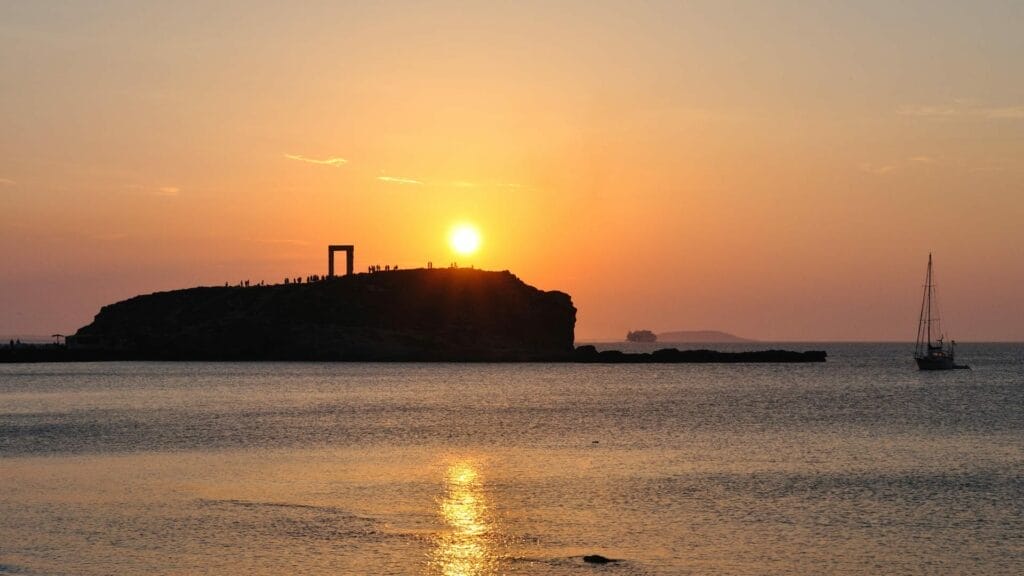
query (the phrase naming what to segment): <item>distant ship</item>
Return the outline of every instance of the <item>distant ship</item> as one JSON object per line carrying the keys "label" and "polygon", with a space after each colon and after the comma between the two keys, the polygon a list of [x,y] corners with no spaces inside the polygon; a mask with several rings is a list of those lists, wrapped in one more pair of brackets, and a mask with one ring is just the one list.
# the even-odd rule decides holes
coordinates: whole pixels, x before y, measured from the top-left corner
{"label": "distant ship", "polygon": [[640,342],[649,343],[657,341],[657,335],[649,330],[639,330],[635,331],[631,331],[627,333],[626,340],[630,342]]}
{"label": "distant ship", "polygon": [[940,319],[937,304],[935,300],[935,289],[933,281],[933,272],[932,257],[930,253],[927,270],[916,341],[914,358],[920,370],[938,370],[965,369],[970,367],[963,365],[955,364],[955,341],[951,340],[948,346],[944,343],[944,335],[941,330]]}

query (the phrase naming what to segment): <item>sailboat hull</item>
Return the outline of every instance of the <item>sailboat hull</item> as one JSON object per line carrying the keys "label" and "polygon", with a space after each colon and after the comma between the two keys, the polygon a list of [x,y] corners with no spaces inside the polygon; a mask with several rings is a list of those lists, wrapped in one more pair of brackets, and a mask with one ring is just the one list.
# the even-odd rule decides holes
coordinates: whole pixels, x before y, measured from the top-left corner
{"label": "sailboat hull", "polygon": [[953,358],[946,356],[930,356],[926,357],[916,357],[915,359],[920,370],[950,370],[956,368]]}

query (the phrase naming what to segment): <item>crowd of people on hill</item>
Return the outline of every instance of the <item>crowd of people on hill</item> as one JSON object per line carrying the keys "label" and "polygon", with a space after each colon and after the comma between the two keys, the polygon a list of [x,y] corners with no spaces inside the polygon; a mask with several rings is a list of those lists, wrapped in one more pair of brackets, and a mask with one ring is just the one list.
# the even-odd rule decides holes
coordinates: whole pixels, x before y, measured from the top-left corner
{"label": "crowd of people on hill", "polygon": [[326,276],[324,276],[313,274],[315,275],[309,275],[305,277],[285,278],[282,284],[293,284],[312,283],[320,281],[326,279]]}
{"label": "crowd of people on hill", "polygon": [[[451,262],[448,267],[450,269],[458,269],[459,267],[458,263],[456,262]],[[427,265],[427,269],[434,269],[434,266],[432,261],[428,261]],[[470,265],[470,269],[474,268]]]}
{"label": "crowd of people on hill", "polygon": [[[328,279],[326,275],[313,274],[303,277],[288,277],[284,278],[282,283],[286,285],[318,282]],[[399,271],[399,265],[371,265],[366,268],[368,273]],[[255,286],[260,287],[268,285],[263,281],[254,283],[247,279],[238,281],[234,286],[237,287],[248,287]],[[447,268],[454,269],[459,268],[457,262],[451,262]],[[433,261],[429,261],[426,266],[427,269],[434,269]],[[231,286],[229,282],[225,282],[224,287]]]}

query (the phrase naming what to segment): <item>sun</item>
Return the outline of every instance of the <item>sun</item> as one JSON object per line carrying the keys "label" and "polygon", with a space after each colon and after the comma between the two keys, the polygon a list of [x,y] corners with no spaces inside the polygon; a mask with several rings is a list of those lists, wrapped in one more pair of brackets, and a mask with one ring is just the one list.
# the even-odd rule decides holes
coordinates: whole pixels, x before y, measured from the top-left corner
{"label": "sun", "polygon": [[474,226],[467,224],[461,224],[452,228],[449,238],[450,245],[455,252],[464,255],[469,255],[474,253],[478,250],[481,243],[481,237],[478,231]]}

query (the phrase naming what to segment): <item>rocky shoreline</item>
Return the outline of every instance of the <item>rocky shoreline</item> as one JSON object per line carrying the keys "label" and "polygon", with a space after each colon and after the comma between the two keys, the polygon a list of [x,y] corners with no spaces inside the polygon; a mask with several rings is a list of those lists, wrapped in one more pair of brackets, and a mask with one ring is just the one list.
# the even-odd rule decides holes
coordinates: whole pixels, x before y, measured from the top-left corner
{"label": "rocky shoreline", "polygon": [[[487,359],[479,358],[458,360],[434,359],[381,358],[330,360],[321,361],[418,362],[537,362],[595,364],[676,364],[699,363],[803,363],[826,362],[826,351],[805,351],[771,350],[736,352],[724,352],[702,349],[695,350],[663,349],[648,353],[628,353],[612,350],[599,352],[592,345],[584,345],[576,348],[572,354],[564,357],[554,357],[544,360]],[[0,347],[0,363],[78,362],[145,361],[273,361],[282,359],[261,357],[195,358],[178,358],[127,351],[70,349],[63,345],[47,344],[43,345],[26,345],[16,348]]]}
{"label": "rocky shoreline", "polygon": [[704,349],[684,350],[673,348],[666,348],[647,353],[629,353],[616,350],[598,351],[592,344],[576,347],[572,361],[578,363],[637,364],[712,363],[793,363],[826,362],[827,353],[823,351],[806,351],[802,352],[772,349],[759,351],[725,352]]}

